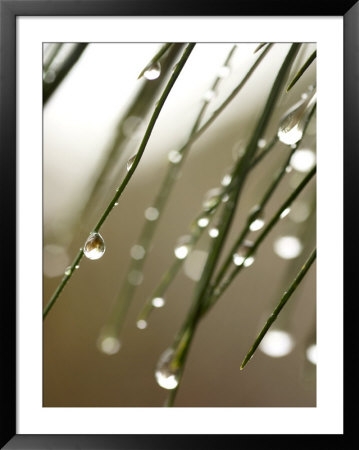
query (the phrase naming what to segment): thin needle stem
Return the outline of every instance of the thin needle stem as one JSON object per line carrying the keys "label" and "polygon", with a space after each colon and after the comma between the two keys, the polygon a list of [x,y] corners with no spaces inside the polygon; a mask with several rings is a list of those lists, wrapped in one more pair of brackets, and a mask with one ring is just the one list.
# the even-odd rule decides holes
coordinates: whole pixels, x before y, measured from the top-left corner
{"label": "thin needle stem", "polygon": [[282,309],[288,301],[297,288],[300,283],[306,274],[316,258],[316,249],[314,249],[309,257],[305,263],[302,267],[293,281],[287,291],[285,291],[280,301],[274,310],[272,314],[268,318],[266,323],[256,339],[254,343],[242,362],[240,369],[241,370],[245,367],[248,362],[252,357],[254,353],[269,329],[273,323],[277,318]]}
{"label": "thin needle stem", "polygon": [[[98,232],[117,202],[132,176],[141,158],[156,122],[164,104],[170,92],[189,57],[194,48],[195,44],[191,42],[186,48],[172,75],[161,96],[154,111],[133,163],[125,178],[117,190],[113,198],[105,210],[92,232],[94,233]],[[65,275],[46,307],[43,314],[43,318],[45,318],[70,278],[71,278],[76,266],[83,257],[83,249],[81,248],[70,268],[69,275]]]}

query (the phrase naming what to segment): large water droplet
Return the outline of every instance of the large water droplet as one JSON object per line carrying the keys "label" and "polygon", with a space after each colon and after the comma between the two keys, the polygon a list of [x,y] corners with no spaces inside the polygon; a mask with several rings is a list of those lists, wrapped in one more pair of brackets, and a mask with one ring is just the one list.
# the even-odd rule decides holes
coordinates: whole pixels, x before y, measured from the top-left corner
{"label": "large water droplet", "polygon": [[173,359],[175,354],[173,349],[167,349],[160,357],[156,368],[155,375],[156,380],[160,387],[171,390],[176,388],[178,384],[179,374],[179,369],[173,367]]}
{"label": "large water droplet", "polygon": [[144,77],[148,80],[154,80],[158,78],[160,76],[161,72],[161,66],[159,62],[155,62],[146,69],[144,73]]}
{"label": "large water droplet", "polygon": [[95,233],[91,233],[86,242],[85,243],[83,251],[84,251],[84,255],[88,258],[92,260],[95,260],[101,258],[105,252],[105,244],[104,240],[100,234],[96,232]]}
{"label": "large water droplet", "polygon": [[134,162],[137,155],[138,154],[136,154],[132,156],[127,162],[126,168],[128,172],[130,170]]}
{"label": "large water droplet", "polygon": [[174,252],[175,256],[179,259],[185,259],[187,256],[191,248],[191,237],[190,235],[186,235],[179,238],[179,239],[174,250]]}
{"label": "large water droplet", "polygon": [[295,144],[303,137],[304,127],[307,119],[312,109],[316,100],[316,96],[315,92],[312,96],[295,104],[294,106],[287,111],[281,120],[280,123],[277,135],[281,142],[287,145],[291,145]]}
{"label": "large water droplet", "polygon": [[313,151],[309,149],[302,149],[295,151],[295,152],[292,156],[290,162],[291,167],[300,172],[306,172],[308,171],[315,165],[316,157]]}

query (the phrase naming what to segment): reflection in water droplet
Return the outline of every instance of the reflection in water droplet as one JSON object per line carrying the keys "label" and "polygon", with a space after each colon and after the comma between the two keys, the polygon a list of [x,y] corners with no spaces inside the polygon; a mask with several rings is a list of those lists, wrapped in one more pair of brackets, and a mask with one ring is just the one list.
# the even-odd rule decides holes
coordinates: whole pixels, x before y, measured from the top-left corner
{"label": "reflection in water droplet", "polygon": [[131,257],[136,260],[140,260],[144,258],[146,252],[143,246],[135,244],[131,249],[130,252]]}
{"label": "reflection in water droplet", "polygon": [[160,308],[164,306],[165,304],[165,299],[161,297],[156,297],[152,299],[152,305],[157,308]]}
{"label": "reflection in water droplet", "polygon": [[176,150],[171,150],[168,154],[168,160],[173,164],[177,164],[181,161],[183,156],[182,153],[181,153]]}
{"label": "reflection in water droplet", "polygon": [[176,388],[178,384],[179,370],[173,367],[172,363],[174,357],[174,353],[173,349],[167,349],[160,357],[156,368],[155,375],[156,380],[160,387],[167,389],[172,389]]}
{"label": "reflection in water droplet", "polygon": [[204,210],[206,211],[210,210],[214,208],[218,205],[221,200],[221,195],[222,193],[221,189],[215,188],[210,190],[205,194],[204,200],[202,204]]}
{"label": "reflection in water droplet", "polygon": [[277,239],[274,243],[274,250],[276,254],[280,257],[284,259],[293,259],[297,257],[301,254],[302,250],[302,245],[300,241],[297,237],[293,236],[284,236]]}
{"label": "reflection in water droplet", "polygon": [[316,99],[316,94],[315,94],[305,100],[302,100],[296,104],[286,112],[282,119],[281,119],[277,135],[280,141],[285,144],[290,145],[296,144],[303,136],[304,128],[307,119],[315,103]]}
{"label": "reflection in water droplet", "polygon": [[291,335],[287,332],[280,330],[269,330],[259,345],[259,349],[264,353],[272,357],[281,357],[285,356],[291,352],[294,347],[294,341]]}
{"label": "reflection in water droplet", "polygon": [[128,275],[128,281],[131,285],[135,286],[139,286],[143,281],[144,277],[142,272],[137,270],[132,270]]}
{"label": "reflection in water droplet", "polygon": [[149,207],[145,210],[144,214],[146,219],[150,221],[154,221],[158,219],[159,215],[159,212],[157,208],[153,207]]}
{"label": "reflection in water droplet", "polygon": [[306,351],[306,356],[309,361],[313,364],[316,365],[317,363],[317,349],[316,344],[313,344],[309,346]]}
{"label": "reflection in water droplet", "polygon": [[158,78],[160,76],[161,72],[161,66],[159,62],[155,62],[155,63],[151,65],[148,69],[146,69],[144,73],[144,77],[148,80],[154,80]]}
{"label": "reflection in water droplet", "polygon": [[138,320],[136,324],[138,329],[144,329],[146,328],[148,324],[146,323],[148,322],[142,319],[141,319],[139,320]]}
{"label": "reflection in water droplet", "polygon": [[129,170],[130,172],[131,167],[132,167],[134,162],[137,155],[138,154],[133,155],[127,162],[126,168],[128,172]]}
{"label": "reflection in water droplet", "polygon": [[112,355],[117,354],[121,347],[121,343],[120,341],[117,337],[110,335],[101,335],[97,342],[98,349],[103,353],[104,353],[108,355]]}
{"label": "reflection in water droplet", "polygon": [[308,149],[300,149],[295,152],[291,158],[290,163],[291,167],[300,172],[306,172],[313,168],[314,167],[316,159],[315,155],[313,151]]}
{"label": "reflection in water droplet", "polygon": [[200,228],[204,228],[208,226],[209,222],[209,218],[205,216],[203,217],[202,217],[197,220],[197,224]]}
{"label": "reflection in water droplet", "polygon": [[102,237],[99,233],[91,233],[84,245],[84,254],[88,259],[95,260],[101,258],[105,252],[105,245],[104,241]]}

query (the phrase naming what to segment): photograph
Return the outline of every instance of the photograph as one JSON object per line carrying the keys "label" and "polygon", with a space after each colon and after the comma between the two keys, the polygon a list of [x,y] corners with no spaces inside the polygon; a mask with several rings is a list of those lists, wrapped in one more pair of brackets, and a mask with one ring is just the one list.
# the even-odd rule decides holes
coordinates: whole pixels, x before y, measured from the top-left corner
{"label": "photograph", "polygon": [[43,407],[316,407],[316,71],[317,45],[310,42],[160,43],[90,43],[50,42],[43,44]]}

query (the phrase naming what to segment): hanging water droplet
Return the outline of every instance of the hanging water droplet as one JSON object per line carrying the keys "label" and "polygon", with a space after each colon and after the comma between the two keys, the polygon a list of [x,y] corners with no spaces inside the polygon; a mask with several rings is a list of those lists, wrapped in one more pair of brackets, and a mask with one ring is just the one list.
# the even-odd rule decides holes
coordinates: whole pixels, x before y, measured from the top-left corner
{"label": "hanging water droplet", "polygon": [[187,235],[180,237],[179,239],[174,250],[174,252],[175,256],[179,259],[185,259],[187,256],[191,248],[191,236]]}
{"label": "hanging water droplet", "polygon": [[257,231],[261,229],[263,227],[265,222],[263,218],[262,217],[258,217],[253,221],[252,221],[249,227],[251,231]]}
{"label": "hanging water droplet", "polygon": [[204,200],[202,204],[204,210],[207,211],[214,209],[219,203],[221,200],[222,190],[217,188],[216,188],[209,190],[205,195]]}
{"label": "hanging water droplet", "polygon": [[150,221],[154,221],[158,219],[159,215],[159,212],[157,208],[153,207],[148,207],[145,211],[145,213],[144,214],[146,219]]}
{"label": "hanging water droplet", "polygon": [[281,120],[280,123],[277,135],[281,142],[287,145],[291,145],[295,144],[302,138],[306,121],[312,109],[316,100],[316,95],[315,92],[312,96],[295,104],[294,106],[287,111]]}
{"label": "hanging water droplet", "polygon": [[152,299],[152,305],[157,308],[160,308],[164,306],[165,304],[165,299],[161,297],[156,297]]}
{"label": "hanging water droplet", "polygon": [[92,260],[95,260],[101,258],[105,252],[105,245],[104,240],[100,234],[96,232],[95,233],[91,233],[84,245],[84,255],[88,258]]}
{"label": "hanging water droplet", "polygon": [[67,277],[68,276],[71,274],[71,266],[69,266],[65,269],[64,273]]}
{"label": "hanging water droplet", "polygon": [[141,319],[139,320],[138,320],[136,324],[138,329],[145,329],[147,326],[148,325],[146,320]]}
{"label": "hanging water droplet", "polygon": [[133,155],[127,162],[126,168],[128,172],[129,171],[133,165],[134,162],[137,155],[137,154]]}
{"label": "hanging water droplet", "polygon": [[210,237],[214,238],[218,237],[219,233],[219,229],[215,227],[214,227],[210,229],[208,233]]}
{"label": "hanging water droplet", "polygon": [[144,73],[144,77],[148,80],[154,80],[158,78],[160,76],[161,72],[161,66],[159,62],[158,61],[154,63],[147,68]]}
{"label": "hanging water droplet", "polygon": [[131,257],[136,260],[140,260],[144,258],[146,252],[144,247],[140,245],[136,244],[131,248],[130,253]]}
{"label": "hanging water droplet", "polygon": [[128,275],[128,281],[131,285],[135,286],[139,286],[143,281],[144,277],[142,272],[137,270],[132,270]]}
{"label": "hanging water droplet", "polygon": [[155,375],[156,380],[160,387],[171,390],[176,388],[178,384],[179,374],[179,369],[174,367],[173,361],[175,354],[173,349],[167,349],[160,357],[156,368]]}
{"label": "hanging water droplet", "polygon": [[209,222],[209,218],[205,216],[201,217],[197,220],[197,225],[201,228],[206,228],[208,226]]}
{"label": "hanging water droplet", "polygon": [[250,210],[249,220],[251,220],[251,222],[248,228],[252,231],[256,231],[260,230],[263,226],[265,222],[262,213],[261,215],[262,208],[260,205],[256,205]]}
{"label": "hanging water droplet", "polygon": [[182,159],[183,155],[179,151],[175,150],[171,150],[168,154],[168,160],[173,164],[178,164]]}
{"label": "hanging water droplet", "polygon": [[247,255],[249,251],[253,246],[253,242],[251,241],[245,240],[233,255],[232,257],[233,263],[237,266],[241,266],[242,264],[246,267],[249,267],[254,262],[254,258],[253,255],[247,257]]}

